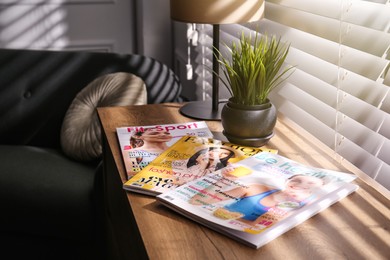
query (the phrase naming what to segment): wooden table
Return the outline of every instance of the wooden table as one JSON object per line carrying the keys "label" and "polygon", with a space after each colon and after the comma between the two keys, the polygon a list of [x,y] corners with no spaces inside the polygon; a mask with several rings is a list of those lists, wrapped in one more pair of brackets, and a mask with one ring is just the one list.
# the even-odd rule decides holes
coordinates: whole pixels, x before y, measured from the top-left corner
{"label": "wooden table", "polygon": [[[181,216],[157,203],[153,197],[127,192],[121,188],[126,178],[125,171],[115,131],[116,127],[176,123],[194,121],[179,114],[178,110],[180,104],[168,104],[124,107],[98,108],[98,113],[103,130],[104,176],[109,235],[110,259],[241,259],[370,259],[390,259],[390,203],[388,195],[380,192],[359,178],[356,182],[361,188],[356,192],[257,250],[246,246]],[[314,138],[284,118],[279,117],[275,130],[275,135],[266,147],[280,150],[279,154],[300,162],[314,166],[336,170],[353,172],[358,175],[363,174],[358,170],[344,161],[343,165],[334,159],[334,153],[322,145]],[[210,128],[220,137],[222,128],[220,122],[207,121]]]}

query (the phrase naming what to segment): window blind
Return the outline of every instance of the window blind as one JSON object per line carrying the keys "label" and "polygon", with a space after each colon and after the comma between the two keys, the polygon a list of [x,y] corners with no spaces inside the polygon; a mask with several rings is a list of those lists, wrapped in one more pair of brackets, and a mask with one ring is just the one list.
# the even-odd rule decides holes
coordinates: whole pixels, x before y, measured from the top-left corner
{"label": "window blind", "polygon": [[[237,40],[242,31],[250,32],[256,30],[263,34],[280,36],[282,41],[291,44],[290,52],[286,60],[286,65],[296,65],[295,71],[284,84],[274,91],[270,97],[280,113],[292,120],[332,149],[342,158],[349,161],[390,191],[390,74],[389,70],[390,50],[390,4],[388,0],[275,0],[265,0],[265,17],[258,22],[242,25],[221,25],[220,40],[222,54],[225,45]],[[204,64],[210,67],[212,56],[212,27],[208,25],[198,25],[199,43],[195,48],[197,55],[195,61],[198,65],[195,71],[204,94],[202,98],[207,99],[211,92],[211,74]],[[222,91],[222,96],[228,94]]]}

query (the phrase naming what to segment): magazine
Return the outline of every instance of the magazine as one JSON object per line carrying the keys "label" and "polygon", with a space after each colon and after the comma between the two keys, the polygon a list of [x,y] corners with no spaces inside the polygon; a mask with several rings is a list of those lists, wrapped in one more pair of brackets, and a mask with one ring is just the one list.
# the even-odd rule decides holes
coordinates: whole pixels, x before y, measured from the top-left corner
{"label": "magazine", "polygon": [[121,127],[116,129],[117,134],[128,179],[129,179],[141,170],[146,166],[165,150],[174,143],[181,137],[186,135],[190,135],[204,137],[213,137],[213,136],[207,125],[203,120],[198,122],[193,122],[177,124],[152,125],[148,126],[141,126]]}
{"label": "magazine", "polygon": [[218,171],[208,174],[203,177],[187,183],[175,189],[157,196],[157,200],[163,204],[195,221],[200,223],[254,248],[260,247],[348,195],[359,187],[351,182],[356,178],[355,175],[307,166],[273,153],[263,152],[233,164],[229,177]]}
{"label": "magazine", "polygon": [[142,193],[149,195],[156,195],[177,187],[187,182],[201,177],[206,174],[220,169],[224,169],[224,173],[228,174],[229,168],[231,164],[245,158],[266,150],[267,151],[276,153],[276,150],[262,148],[242,146],[210,138],[206,138],[195,136],[184,136],[160,155],[156,159],[126,182],[124,184],[124,189]]}

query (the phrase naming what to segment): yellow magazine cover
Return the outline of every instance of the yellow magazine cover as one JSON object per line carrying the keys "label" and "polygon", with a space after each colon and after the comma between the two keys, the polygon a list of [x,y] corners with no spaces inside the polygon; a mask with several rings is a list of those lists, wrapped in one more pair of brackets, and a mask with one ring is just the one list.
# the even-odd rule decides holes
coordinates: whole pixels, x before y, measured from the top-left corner
{"label": "yellow magazine cover", "polygon": [[263,148],[243,146],[210,138],[204,138],[196,136],[182,136],[179,140],[160,155],[142,170],[122,185],[124,189],[149,195],[157,195],[180,186],[195,179],[203,177],[206,174],[220,170],[221,174],[228,175],[231,170],[231,164],[264,151],[273,153],[277,153],[277,150]]}

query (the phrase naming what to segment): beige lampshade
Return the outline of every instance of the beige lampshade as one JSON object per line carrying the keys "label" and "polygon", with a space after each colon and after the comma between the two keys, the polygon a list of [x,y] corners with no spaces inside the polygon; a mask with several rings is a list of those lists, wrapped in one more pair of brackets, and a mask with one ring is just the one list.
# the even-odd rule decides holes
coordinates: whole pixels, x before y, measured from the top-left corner
{"label": "beige lampshade", "polygon": [[193,23],[217,24],[244,23],[260,20],[263,16],[264,10],[264,0],[170,0],[171,18],[177,21]]}

